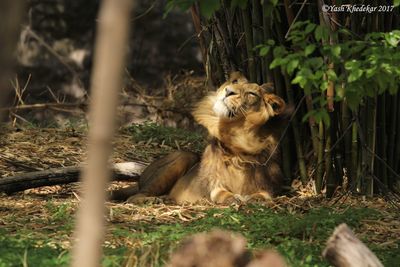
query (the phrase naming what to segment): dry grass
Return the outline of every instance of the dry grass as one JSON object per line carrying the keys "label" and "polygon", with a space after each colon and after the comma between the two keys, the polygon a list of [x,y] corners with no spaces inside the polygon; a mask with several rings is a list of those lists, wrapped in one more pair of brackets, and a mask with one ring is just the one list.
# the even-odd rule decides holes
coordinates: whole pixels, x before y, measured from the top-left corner
{"label": "dry grass", "polygon": [[[106,206],[108,226],[105,243],[105,248],[128,248],[125,254],[126,266],[155,266],[162,249],[162,237],[156,241],[147,241],[131,235],[136,234],[142,237],[148,227],[158,225],[191,225],[196,222],[206,222],[210,216],[221,221],[230,220],[243,222],[234,216],[227,217],[223,210],[233,210],[244,214],[257,212],[252,208],[245,206],[217,206],[207,203],[192,205],[159,204],[140,206],[129,204],[108,202]],[[11,196],[0,195],[0,228],[6,232],[8,237],[18,238],[23,234],[25,239],[33,240],[36,247],[50,246],[56,248],[69,249],[71,245],[71,236],[74,214],[79,202],[79,183],[55,186],[27,190]],[[3,133],[0,148],[0,176],[7,176],[22,172],[58,167],[79,165],[85,158],[85,134],[74,130],[42,129],[31,128],[20,131],[8,130]],[[312,196],[305,189],[295,196],[282,196],[262,205],[275,214],[288,214],[300,217],[320,208],[330,208],[334,214],[343,214],[352,209],[370,209],[379,212],[381,216],[363,217],[354,232],[366,242],[384,250],[399,250],[400,223],[398,209],[383,199],[348,196],[329,199]],[[135,142],[126,131],[120,131],[115,140],[115,148],[112,159],[113,162],[140,160],[149,162],[161,154],[177,148],[152,140]],[[124,183],[112,183],[112,187],[124,186]],[[216,210],[211,216],[209,210]],[[178,146],[185,147],[185,142]]]}

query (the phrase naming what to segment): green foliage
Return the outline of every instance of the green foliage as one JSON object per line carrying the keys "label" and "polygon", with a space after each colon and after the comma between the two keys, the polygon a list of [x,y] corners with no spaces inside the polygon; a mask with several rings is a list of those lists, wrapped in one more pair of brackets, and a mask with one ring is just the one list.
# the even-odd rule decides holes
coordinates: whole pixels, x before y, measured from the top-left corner
{"label": "green foliage", "polygon": [[199,2],[200,6],[200,10],[201,14],[207,18],[210,18],[216,10],[217,11],[220,7],[220,1],[218,0],[202,0]]}
{"label": "green foliage", "polygon": [[244,9],[248,6],[247,5],[248,0],[232,0],[231,5],[232,8],[237,7],[237,6],[243,9]]}
{"label": "green foliage", "polygon": [[292,84],[297,84],[308,95],[312,94],[319,104],[318,108],[307,114],[304,119],[312,116],[318,121],[329,123],[329,117],[324,107],[327,103],[319,97],[328,87],[328,81],[332,81],[336,86],[336,102],[346,99],[351,109],[355,110],[363,101],[364,97],[371,97],[388,92],[393,95],[397,92],[400,79],[400,50],[398,45],[400,41],[400,31],[396,30],[385,33],[381,32],[368,34],[361,40],[350,40],[333,44],[328,42],[329,38],[333,40],[339,40],[339,35],[349,35],[349,31],[343,30],[334,33],[330,33],[328,28],[305,21],[301,21],[294,24],[288,37],[289,46],[277,45],[271,45],[271,41],[257,46],[260,56],[265,56],[273,50],[273,60],[269,68],[280,67],[282,72],[292,77]]}

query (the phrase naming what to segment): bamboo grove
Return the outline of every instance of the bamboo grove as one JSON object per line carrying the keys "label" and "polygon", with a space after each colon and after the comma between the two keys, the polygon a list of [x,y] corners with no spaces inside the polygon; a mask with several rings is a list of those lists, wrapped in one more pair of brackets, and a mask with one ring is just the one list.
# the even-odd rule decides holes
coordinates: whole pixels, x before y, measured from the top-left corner
{"label": "bamboo grove", "polygon": [[[234,0],[180,1],[172,0],[167,2],[167,9],[176,6],[190,9],[199,41],[207,75],[214,85],[220,84],[232,70],[241,70],[251,81],[260,83],[273,82],[277,94],[285,99],[296,109],[290,127],[280,142],[283,168],[288,183],[295,177],[300,177],[303,184],[312,181],[318,194],[322,191],[331,197],[339,186],[350,191],[366,194],[398,192],[400,177],[400,96],[398,92],[400,78],[400,50],[398,46],[400,39],[400,13],[397,1],[324,1]],[[331,12],[327,9],[332,6],[341,7],[360,7],[367,6],[381,8],[380,12],[338,10]]]}

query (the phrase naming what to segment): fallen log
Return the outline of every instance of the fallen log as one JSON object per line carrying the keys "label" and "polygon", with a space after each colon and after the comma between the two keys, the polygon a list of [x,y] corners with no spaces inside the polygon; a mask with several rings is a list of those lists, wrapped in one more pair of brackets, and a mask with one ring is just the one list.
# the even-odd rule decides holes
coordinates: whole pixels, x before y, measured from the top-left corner
{"label": "fallen log", "polygon": [[335,228],[334,232],[328,240],[327,246],[323,252],[323,257],[335,267],[383,267],[383,265],[375,255],[375,254],[368,249],[368,247],[357,238],[346,224],[342,224]]}
{"label": "fallen log", "polygon": [[[73,183],[79,180],[81,170],[81,166],[71,166],[73,167],[53,168],[47,170],[24,173],[12,176],[0,178],[0,192],[4,192],[8,194],[32,188],[55,185]],[[122,180],[137,181],[147,164],[139,162],[125,162],[123,163],[116,163],[113,167],[113,181]]]}

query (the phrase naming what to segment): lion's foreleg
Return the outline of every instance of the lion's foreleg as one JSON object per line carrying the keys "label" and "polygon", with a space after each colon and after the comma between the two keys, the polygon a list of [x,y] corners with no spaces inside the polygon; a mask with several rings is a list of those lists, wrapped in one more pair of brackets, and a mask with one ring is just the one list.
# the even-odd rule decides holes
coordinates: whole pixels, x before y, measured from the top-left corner
{"label": "lion's foreleg", "polygon": [[210,196],[211,201],[218,204],[224,204],[241,203],[245,202],[245,199],[241,196],[237,194],[233,194],[233,193],[223,188],[222,188],[218,187],[220,188],[215,188],[211,191]]}

